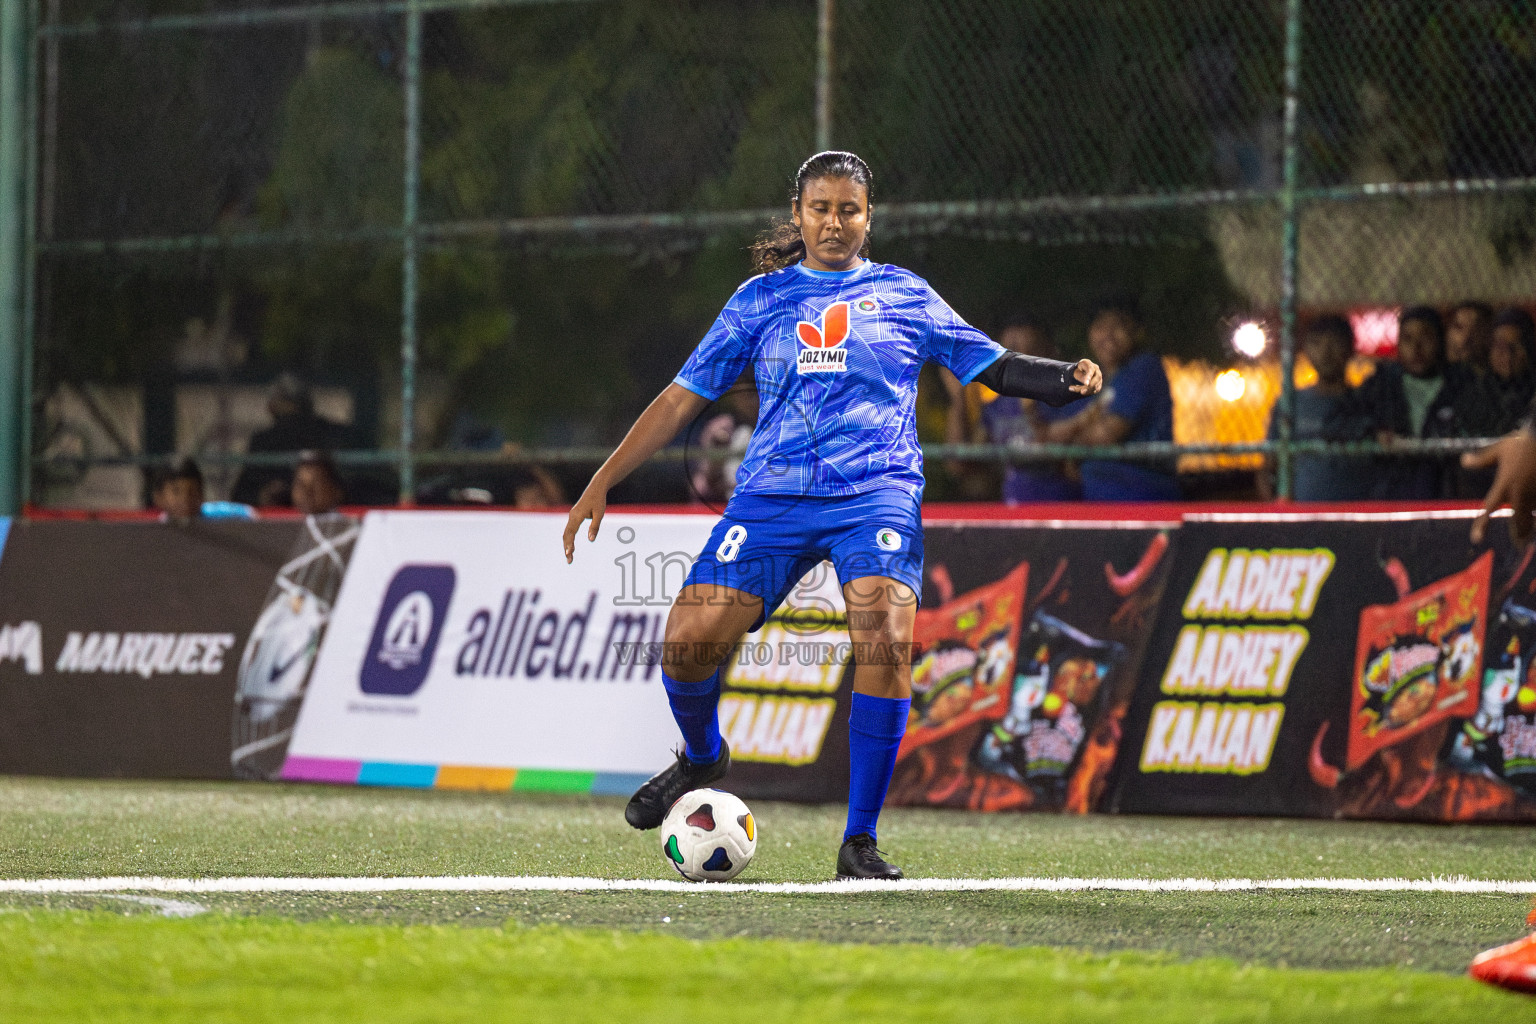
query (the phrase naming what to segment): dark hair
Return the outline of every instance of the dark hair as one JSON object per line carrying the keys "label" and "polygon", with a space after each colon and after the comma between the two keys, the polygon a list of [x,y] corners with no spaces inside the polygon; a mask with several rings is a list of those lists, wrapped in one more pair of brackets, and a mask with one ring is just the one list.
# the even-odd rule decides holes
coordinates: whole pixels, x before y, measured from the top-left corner
{"label": "dark hair", "polygon": [[204,478],[195,460],[189,457],[181,457],[160,468],[155,472],[152,483],[152,490],[158,491],[171,482],[184,479],[195,481],[199,487],[203,486]]}
{"label": "dark hair", "polygon": [[[872,198],[872,174],[867,164],[858,156],[850,152],[833,150],[815,154],[801,165],[792,183],[790,198],[792,205],[798,207],[801,196],[810,181],[827,177],[845,178],[865,187],[867,200]],[[749,248],[754,268],[759,273],[768,273],[785,268],[803,259],[807,252],[799,229],[792,221],[778,221]],[[868,258],[869,241],[867,233],[858,255]]]}
{"label": "dark hair", "polygon": [[295,471],[306,466],[314,468],[325,476],[333,486],[339,490],[343,489],[339,469],[333,457],[327,452],[319,450],[306,450],[300,452],[295,464]]}
{"label": "dark hair", "polygon": [[1352,326],[1346,317],[1335,314],[1327,314],[1316,317],[1306,325],[1303,336],[1324,335],[1343,341],[1352,353],[1355,348],[1355,336]]}
{"label": "dark hair", "polygon": [[1454,318],[1456,314],[1465,309],[1473,310],[1481,319],[1490,320],[1494,317],[1494,310],[1490,305],[1484,302],[1473,300],[1467,300],[1458,303],[1451,307],[1446,318]]}
{"label": "dark hair", "polygon": [[1115,314],[1123,317],[1136,326],[1145,326],[1138,300],[1133,295],[1126,293],[1112,293],[1097,300],[1090,309],[1089,324],[1105,314]]}
{"label": "dark hair", "polygon": [[1520,343],[1525,351],[1528,363],[1536,368],[1536,322],[1526,310],[1518,307],[1512,307],[1501,310],[1493,319],[1492,328],[1511,326],[1518,330]]}
{"label": "dark hair", "polygon": [[1423,323],[1433,331],[1443,350],[1445,339],[1445,330],[1444,321],[1440,314],[1432,307],[1424,305],[1409,307],[1401,313],[1399,319],[1399,330],[1411,322],[1417,321]]}

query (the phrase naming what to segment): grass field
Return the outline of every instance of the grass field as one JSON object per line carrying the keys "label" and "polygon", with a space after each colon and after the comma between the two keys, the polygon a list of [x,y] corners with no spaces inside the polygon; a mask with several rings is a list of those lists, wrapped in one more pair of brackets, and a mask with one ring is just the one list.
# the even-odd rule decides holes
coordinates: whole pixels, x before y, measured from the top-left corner
{"label": "grass field", "polygon": [[[739,893],[700,888],[685,892],[201,893],[175,896],[187,918],[164,917],[164,906],[115,895],[0,893],[0,1020],[260,1020],[677,1019],[818,1020],[854,1016],[896,1020],[1445,1021],[1480,1012],[1536,1021],[1536,1002],[1487,989],[1460,976],[1472,954],[1518,935],[1529,897],[1440,893],[1233,892],[1229,893],[1007,892]],[[224,784],[0,779],[0,878],[467,875],[668,878],[653,837],[624,827],[619,800]],[[1474,878],[1527,882],[1536,875],[1528,829],[1298,821],[1032,816],[887,810],[881,843],[912,877],[1309,878]],[[762,831],[757,858],[740,880],[811,882],[830,878],[841,810],[755,802]]]}

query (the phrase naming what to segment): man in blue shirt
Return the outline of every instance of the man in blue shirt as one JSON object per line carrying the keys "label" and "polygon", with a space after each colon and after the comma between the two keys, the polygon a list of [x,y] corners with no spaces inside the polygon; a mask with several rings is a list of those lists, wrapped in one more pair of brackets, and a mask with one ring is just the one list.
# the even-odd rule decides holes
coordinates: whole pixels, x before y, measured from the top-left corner
{"label": "man in blue shirt", "polygon": [[[1042,443],[1046,425],[1075,416],[1082,408],[1081,402],[1072,402],[1060,407],[1010,396],[995,395],[978,383],[964,387],[952,375],[946,378],[951,406],[946,438],[949,443],[962,443],[971,440],[1014,446]],[[1054,461],[1008,464],[1004,471],[1001,490],[1003,502],[1011,506],[1031,502],[1056,502],[1080,500],[1082,490],[1075,476],[1069,476],[1063,463]],[[999,343],[1006,349],[1029,356],[1056,359],[1060,356],[1047,325],[1026,314],[1018,314],[1006,321],[999,334]],[[977,436],[968,436],[967,424],[974,411]]]}
{"label": "man in blue shirt", "polygon": [[[1303,349],[1319,378],[1314,385],[1294,392],[1294,440],[1358,441],[1368,439],[1371,429],[1370,417],[1360,409],[1345,375],[1356,345],[1353,330],[1346,318],[1326,314],[1310,322],[1302,336]],[[1298,501],[1342,501],[1369,499],[1374,481],[1374,465],[1369,458],[1301,454],[1293,459],[1293,498]],[[1271,441],[1280,437],[1280,409],[1277,403],[1272,411],[1267,436]],[[1259,489],[1262,497],[1272,497],[1271,466],[1261,472]]]}
{"label": "man in blue shirt", "polygon": [[[1088,331],[1089,349],[1102,368],[1105,382],[1101,397],[1071,418],[1045,426],[1045,437],[1053,442],[1098,445],[1173,440],[1173,408],[1169,384],[1159,356],[1144,349],[1145,329],[1135,303],[1117,298],[1102,303],[1096,308]],[[1096,459],[1081,463],[1082,497],[1089,501],[1173,501],[1182,498],[1171,460],[1131,461]]]}

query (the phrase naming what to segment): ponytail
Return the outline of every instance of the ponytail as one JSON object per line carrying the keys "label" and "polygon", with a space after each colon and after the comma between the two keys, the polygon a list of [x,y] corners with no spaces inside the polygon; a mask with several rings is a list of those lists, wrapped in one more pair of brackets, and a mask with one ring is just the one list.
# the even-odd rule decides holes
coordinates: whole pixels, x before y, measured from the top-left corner
{"label": "ponytail", "polygon": [[750,246],[753,269],[760,274],[771,273],[801,261],[805,257],[806,249],[800,231],[790,220],[778,220]]}

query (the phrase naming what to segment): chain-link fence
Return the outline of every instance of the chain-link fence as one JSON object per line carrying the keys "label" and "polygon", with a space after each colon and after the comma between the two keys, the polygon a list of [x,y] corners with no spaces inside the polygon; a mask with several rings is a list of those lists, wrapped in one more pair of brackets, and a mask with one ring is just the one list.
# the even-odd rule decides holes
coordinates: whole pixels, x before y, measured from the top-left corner
{"label": "chain-link fence", "polygon": [[[874,166],[874,257],[919,271],[966,317],[994,334],[1025,321],[1047,325],[1064,355],[1086,355],[1095,304],[1113,294],[1138,305],[1148,348],[1162,355],[1172,397],[1172,435],[1133,430],[1113,448],[995,430],[986,395],[958,395],[930,370],[918,404],[933,497],[996,496],[998,467],[1109,457],[1162,464],[1174,455],[1189,495],[1264,494],[1266,462],[1289,494],[1294,459],[1348,451],[1355,467],[1434,461],[1442,494],[1476,487],[1448,470],[1445,456],[1500,424],[1464,410],[1519,409],[1531,390],[1536,353],[1523,333],[1512,350],[1481,312],[1453,370],[1396,365],[1399,312],[1424,304],[1447,316],[1464,300],[1520,310],[1536,292],[1536,12],[1523,0],[364,0],[313,4],[292,0],[30,0],[28,28],[25,438],[33,503],[108,508],[144,500],[143,469],[175,452],[199,458],[215,495],[277,501],[293,447],[337,448],[354,502],[569,498],[649,399],[668,381],[748,268],[743,246],[786,208],[788,177],[810,151],[830,145],[857,151]],[[1307,361],[1304,325],[1339,313],[1357,336],[1350,383],[1374,374],[1370,426],[1320,427],[1321,398],[1336,389]],[[671,448],[614,499],[685,500],[698,445]]]}

